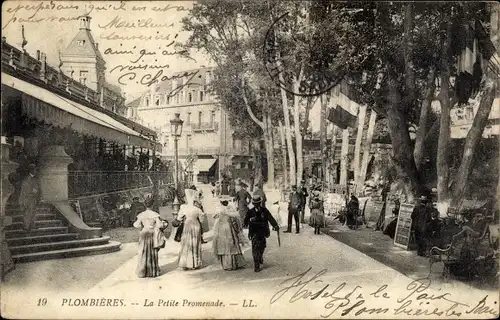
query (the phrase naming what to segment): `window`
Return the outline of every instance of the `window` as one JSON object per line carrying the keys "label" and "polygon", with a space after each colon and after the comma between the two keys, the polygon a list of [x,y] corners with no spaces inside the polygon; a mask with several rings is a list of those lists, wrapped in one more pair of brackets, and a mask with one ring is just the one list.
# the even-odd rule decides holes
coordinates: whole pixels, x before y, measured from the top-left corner
{"label": "window", "polygon": [[206,73],[206,84],[209,84],[211,81],[211,73],[212,72],[208,71]]}
{"label": "window", "polygon": [[191,93],[188,93],[188,102],[192,102],[192,99],[193,97]]}
{"label": "window", "polygon": [[85,44],[85,40],[79,40],[78,43],[79,46],[84,46]]}
{"label": "window", "polygon": [[201,126],[202,120],[202,111],[199,111],[198,116],[198,122]]}
{"label": "window", "polygon": [[156,106],[159,106],[160,104],[160,98],[158,97],[156,97],[156,101],[155,102]]}
{"label": "window", "polygon": [[84,85],[86,85],[86,82],[88,78],[88,71],[80,71],[80,77],[79,82],[83,84]]}
{"label": "window", "polygon": [[188,124],[188,126],[191,122],[191,112],[188,112],[187,117],[186,124]]}
{"label": "window", "polygon": [[473,109],[472,107],[467,107],[466,110],[466,117],[469,121],[469,119],[473,119],[474,118],[474,114]]}
{"label": "window", "polygon": [[204,98],[204,93],[205,92],[201,91],[199,93],[199,101],[202,102]]}
{"label": "window", "polygon": [[165,100],[167,105],[170,104],[170,95],[168,94],[166,95],[165,96]]}
{"label": "window", "polygon": [[210,121],[211,125],[213,125],[215,120],[215,111],[213,111],[212,110],[211,115]]}
{"label": "window", "polygon": [[149,106],[149,98],[146,97],[145,100],[145,105],[148,106]]}

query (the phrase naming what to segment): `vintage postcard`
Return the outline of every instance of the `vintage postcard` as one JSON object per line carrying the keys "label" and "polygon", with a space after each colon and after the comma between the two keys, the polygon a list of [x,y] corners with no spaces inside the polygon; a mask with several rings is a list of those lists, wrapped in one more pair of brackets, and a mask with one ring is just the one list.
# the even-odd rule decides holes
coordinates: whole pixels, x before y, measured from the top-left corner
{"label": "vintage postcard", "polygon": [[15,319],[423,319],[491,319],[499,317],[499,270],[500,44],[499,4],[495,2],[358,2],[271,0],[132,1],[12,1],[2,2],[1,89],[1,120],[0,309],[2,318]]}

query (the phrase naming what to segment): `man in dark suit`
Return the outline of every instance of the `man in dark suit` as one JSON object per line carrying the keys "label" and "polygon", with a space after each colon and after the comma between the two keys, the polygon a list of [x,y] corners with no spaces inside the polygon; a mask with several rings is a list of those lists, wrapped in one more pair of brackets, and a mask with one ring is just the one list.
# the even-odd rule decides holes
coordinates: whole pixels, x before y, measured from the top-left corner
{"label": "man in dark suit", "polygon": [[411,215],[412,223],[412,228],[414,232],[415,236],[415,240],[417,245],[417,254],[420,256],[426,256],[426,243],[425,238],[426,228],[431,219],[431,213],[428,207],[428,200],[426,196],[421,196],[419,205],[414,208]]}
{"label": "man in dark suit", "polygon": [[38,179],[36,176],[37,171],[35,164],[29,164],[29,173],[27,177],[22,181],[19,199],[19,206],[23,213],[24,217],[24,228],[29,231],[33,228],[34,224],[36,211],[36,207],[38,203],[40,195],[40,189]]}
{"label": "man in dark suit", "polygon": [[302,180],[299,187],[299,193],[301,197],[301,202],[300,219],[301,223],[305,223],[305,209],[307,201],[307,197],[309,196],[306,185],[304,180]]}
{"label": "man in dark suit", "polygon": [[248,210],[248,204],[249,204],[251,200],[251,196],[250,195],[246,189],[246,184],[242,183],[238,184],[240,185],[236,185],[236,194],[234,198],[234,201],[236,201],[238,206],[238,211],[241,219],[244,219]]}
{"label": "man in dark suit", "polygon": [[261,197],[262,199],[261,207],[266,208],[266,204],[267,198],[262,188],[263,188],[262,183],[257,183],[254,188],[253,195],[257,195]]}
{"label": "man in dark suit", "polygon": [[288,223],[287,230],[283,232],[286,233],[291,233],[292,225],[292,218],[294,218],[296,226],[296,231],[297,235],[300,232],[299,213],[302,209],[302,198],[300,194],[297,190],[297,189],[296,185],[293,185],[288,204]]}
{"label": "man in dark suit", "polygon": [[273,226],[273,230],[277,231],[279,228],[278,223],[267,209],[262,207],[262,197],[258,195],[254,195],[252,198],[252,203],[254,207],[248,211],[243,223],[244,227],[249,226],[249,231],[248,236],[252,243],[252,252],[254,263],[254,271],[258,272],[262,270],[263,260],[263,256],[266,246],[266,240],[270,235],[269,223]]}

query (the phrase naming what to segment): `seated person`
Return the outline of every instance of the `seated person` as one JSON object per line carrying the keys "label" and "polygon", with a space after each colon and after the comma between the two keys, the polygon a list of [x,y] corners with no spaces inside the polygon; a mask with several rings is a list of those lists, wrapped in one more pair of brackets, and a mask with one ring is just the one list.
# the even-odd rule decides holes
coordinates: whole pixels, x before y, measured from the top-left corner
{"label": "seated person", "polygon": [[429,249],[434,246],[441,247],[443,243],[442,239],[443,223],[441,219],[439,219],[439,213],[436,209],[431,212],[431,220],[427,224],[424,238],[425,238],[427,245]]}

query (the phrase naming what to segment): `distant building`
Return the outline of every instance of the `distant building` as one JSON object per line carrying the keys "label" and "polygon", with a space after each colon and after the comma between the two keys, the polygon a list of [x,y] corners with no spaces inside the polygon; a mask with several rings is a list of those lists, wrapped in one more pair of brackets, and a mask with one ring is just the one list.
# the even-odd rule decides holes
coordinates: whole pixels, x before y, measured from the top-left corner
{"label": "distant building", "polygon": [[79,18],[80,28],[77,34],[62,53],[60,57],[62,65],[61,68],[64,74],[70,77],[74,80],[99,93],[99,99],[102,106],[122,116],[126,116],[127,109],[125,106],[125,99],[122,95],[121,90],[119,87],[107,83],[105,77],[106,63],[91,33],[90,25],[91,17],[84,15]]}
{"label": "distant building", "polygon": [[163,158],[173,159],[174,151],[174,141],[171,131],[170,120],[174,118],[175,113],[180,113],[180,117],[184,122],[182,134],[178,141],[179,158],[182,165],[182,170],[195,183],[206,183],[220,179],[224,170],[229,170],[233,176],[252,175],[249,171],[253,166],[251,159],[250,141],[233,137],[233,131],[230,126],[228,116],[215,96],[210,92],[209,87],[213,74],[213,68],[203,68],[174,73],[169,80],[152,85],[150,90],[127,105],[129,118],[138,121],[156,130],[159,136],[159,140],[163,147]]}

